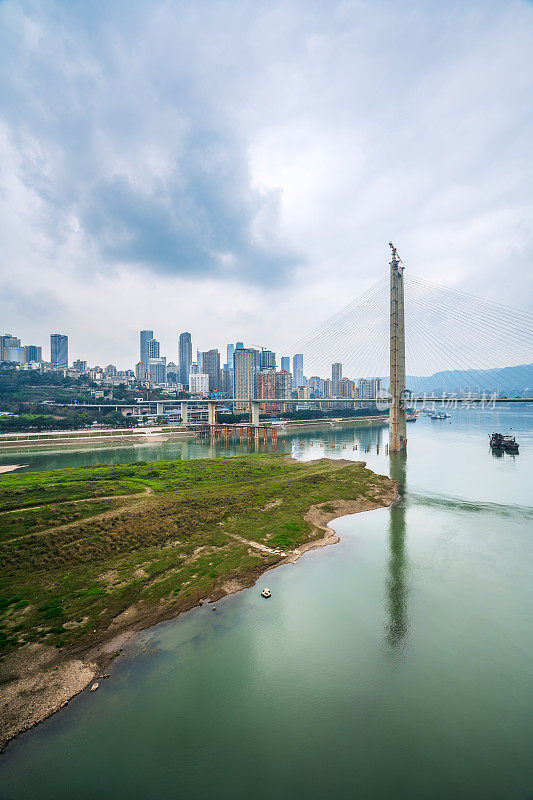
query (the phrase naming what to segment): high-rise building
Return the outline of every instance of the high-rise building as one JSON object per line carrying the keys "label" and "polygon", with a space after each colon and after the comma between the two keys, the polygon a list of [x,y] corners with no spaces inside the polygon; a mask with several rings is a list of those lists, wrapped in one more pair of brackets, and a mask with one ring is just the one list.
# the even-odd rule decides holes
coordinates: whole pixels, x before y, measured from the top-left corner
{"label": "high-rise building", "polygon": [[50,340],[51,358],[51,362],[54,367],[58,369],[64,369],[68,367],[68,336],[60,334],[51,334]]}
{"label": "high-rise building", "polygon": [[159,384],[163,384],[167,382],[166,369],[166,357],[152,357],[148,356],[147,375],[147,379],[149,379],[151,383]]}
{"label": "high-rise building", "polygon": [[204,373],[209,375],[209,391],[219,391],[221,387],[220,370],[220,355],[218,349],[212,349],[202,353],[202,369]]}
{"label": "high-rise building", "polygon": [[150,358],[151,359],[156,359],[160,358],[160,344],[158,340],[151,338],[147,343],[147,354],[148,362]]}
{"label": "high-rise building", "polygon": [[256,359],[256,351],[249,349],[239,348],[237,342],[237,346],[233,356],[233,365],[234,383],[233,394],[234,398],[244,402],[234,404],[236,410],[246,410],[248,407],[248,401],[254,397],[255,393]]}
{"label": "high-rise building", "polygon": [[240,350],[244,349],[244,346],[242,341],[237,341],[236,344],[235,349],[240,349]]}
{"label": "high-rise building", "polygon": [[229,369],[227,363],[221,371],[221,389],[223,393],[226,397],[231,397],[233,392],[233,368]]}
{"label": "high-rise building", "polygon": [[[283,370],[275,373],[275,398],[281,398],[288,399],[291,397],[292,387],[292,376],[290,371]],[[289,404],[280,403],[275,406],[276,410],[282,412],[286,411],[290,407]]]}
{"label": "high-rise building", "polygon": [[73,362],[72,367],[75,371],[82,373],[86,372],[87,370],[87,361],[78,359]]}
{"label": "high-rise building", "polygon": [[202,354],[197,348],[196,361],[196,362],[198,369],[198,373],[203,373]]}
{"label": "high-rise building", "polygon": [[189,378],[189,392],[192,394],[198,394],[204,397],[209,394],[209,375],[205,373],[190,373]]}
{"label": "high-rise building", "polygon": [[382,378],[375,378],[369,379],[359,378],[357,386],[357,397],[365,399],[375,399],[381,391],[382,387]]}
{"label": "high-rise building", "polygon": [[28,345],[25,347],[26,355],[26,362],[36,362],[38,363],[42,361],[42,346]]}
{"label": "high-rise building", "polygon": [[295,354],[293,358],[293,387],[296,388],[299,386],[303,385],[303,354]]}
{"label": "high-rise building", "polygon": [[323,383],[319,376],[313,376],[309,378],[308,384],[311,390],[315,397],[321,396],[323,387]]}
{"label": "high-rise building", "polygon": [[179,337],[179,377],[180,381],[184,386],[188,385],[190,368],[192,361],[192,340],[190,332],[182,332]]}
{"label": "high-rise building", "polygon": [[[275,395],[275,373],[272,369],[268,368],[267,369],[261,370],[257,376],[257,397],[261,399],[274,399]],[[262,403],[260,409],[264,414],[272,411],[273,407],[273,403]]]}
{"label": "high-rise building", "polygon": [[290,361],[290,357],[286,356],[285,357],[281,357],[281,361],[280,366],[281,371],[285,371],[291,373]]}
{"label": "high-rise building", "polygon": [[330,398],[334,396],[334,392],[333,381],[329,379],[325,379],[324,381],[323,394],[324,398]]}
{"label": "high-rise building", "polygon": [[140,354],[139,361],[146,365],[147,365],[148,361],[148,342],[154,338],[153,330],[140,330]]}
{"label": "high-rise building", "polygon": [[230,368],[234,367],[233,366],[233,354],[235,350],[235,344],[231,343],[230,342],[227,346],[227,357],[226,361]]}
{"label": "high-rise building", "polygon": [[331,369],[332,372],[333,390],[335,396],[339,396],[340,392],[340,382],[342,378],[342,363],[337,362],[332,364]]}
{"label": "high-rise building", "polygon": [[345,377],[339,380],[338,392],[338,396],[345,398],[355,398],[356,394],[356,387],[355,382]]}
{"label": "high-rise building", "polygon": [[2,336],[0,336],[0,361],[7,361],[5,350],[7,348],[12,348],[21,347],[21,340],[11,334],[5,334]]}
{"label": "high-rise building", "polygon": [[142,381],[146,380],[146,365],[141,361],[135,365],[135,377],[137,381]]}
{"label": "high-rise building", "polygon": [[273,372],[277,371],[276,370],[276,356],[275,352],[268,350],[262,350],[260,360],[261,370],[267,369]]}

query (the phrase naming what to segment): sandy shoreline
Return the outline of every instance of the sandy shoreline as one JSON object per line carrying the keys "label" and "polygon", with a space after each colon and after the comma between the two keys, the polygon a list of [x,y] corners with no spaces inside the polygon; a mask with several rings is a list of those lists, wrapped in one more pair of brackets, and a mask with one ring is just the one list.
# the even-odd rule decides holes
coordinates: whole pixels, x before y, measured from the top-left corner
{"label": "sandy shoreline", "polygon": [[6,465],[0,466],[0,474],[2,474],[12,472],[21,468],[28,466],[27,464],[14,464],[12,465]]}
{"label": "sandy shoreline", "polygon": [[[175,618],[200,604],[202,596],[190,596],[180,606],[167,600],[153,606],[136,603],[118,615],[107,629],[99,634],[95,642],[67,652],[58,652],[57,648],[34,643],[25,645],[4,658],[1,669],[0,733],[0,752],[14,738],[58,711],[106,671],[125,643],[137,633],[161,622]],[[339,538],[329,524],[332,520],[343,516],[390,506],[398,499],[397,486],[391,482],[391,488],[382,504],[365,499],[331,501],[328,511],[319,506],[312,506],[303,517],[323,536],[279,555],[277,563],[257,567],[242,575],[230,576],[214,585],[209,596],[210,602],[215,602],[226,596],[253,586],[263,573],[284,564],[295,564],[307,551],[337,543]]]}

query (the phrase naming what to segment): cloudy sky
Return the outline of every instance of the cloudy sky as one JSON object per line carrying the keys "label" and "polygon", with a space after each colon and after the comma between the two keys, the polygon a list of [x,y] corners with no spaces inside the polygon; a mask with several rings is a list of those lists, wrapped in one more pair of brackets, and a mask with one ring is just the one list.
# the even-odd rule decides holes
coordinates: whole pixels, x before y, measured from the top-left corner
{"label": "cloudy sky", "polygon": [[153,328],[169,360],[176,358],[176,334],[188,329],[201,350],[238,339],[275,348],[279,352],[386,274],[389,238],[396,243],[407,268],[416,275],[523,309],[533,307],[533,3],[522,0],[351,0],[218,1],[140,0],[0,0],[0,327],[29,343],[42,344],[48,358],[50,332],[69,333],[70,357],[128,368],[138,360],[138,329]]}

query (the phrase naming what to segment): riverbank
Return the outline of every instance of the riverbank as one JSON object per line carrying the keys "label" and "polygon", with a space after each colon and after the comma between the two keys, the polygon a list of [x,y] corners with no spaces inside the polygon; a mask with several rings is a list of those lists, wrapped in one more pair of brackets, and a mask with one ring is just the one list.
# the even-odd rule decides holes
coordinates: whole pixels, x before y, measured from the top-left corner
{"label": "riverbank", "polygon": [[[115,497],[98,500],[115,506],[97,514],[68,522],[68,517],[97,502],[92,498],[60,503],[65,520],[58,527],[50,503],[47,529],[29,535],[38,562],[52,547],[67,558],[59,571],[52,558],[49,568],[30,570],[8,559],[10,597],[5,596],[2,629],[8,646],[0,670],[3,687],[0,720],[2,747],[21,731],[50,716],[107,669],[126,639],[136,632],[191,609],[207,597],[212,602],[254,584],[262,572],[284,563],[294,563],[308,550],[338,541],[328,524],[333,518],[391,504],[397,497],[393,482],[366,469],[363,462],[321,460],[304,464],[279,456],[251,456],[211,461],[140,464],[129,477],[146,482],[143,491],[119,496],[125,487],[117,487]],[[32,524],[39,500],[32,487],[30,474],[5,477],[0,488],[1,509],[13,504],[13,490],[20,510],[10,508],[1,515],[13,514],[17,557],[24,559],[24,522]],[[53,484],[54,473],[41,473],[46,490],[63,496],[66,480],[99,470],[58,470]],[[119,541],[125,551],[110,558],[108,554],[95,555],[90,530],[106,542],[108,529],[118,537],[110,542],[114,549]],[[130,532],[141,531],[142,546],[131,549]],[[174,505],[171,526],[163,509]],[[159,544],[154,547],[154,532],[162,532]],[[5,482],[12,482],[11,491],[6,493]],[[83,486],[77,486],[77,495],[83,495]]]}

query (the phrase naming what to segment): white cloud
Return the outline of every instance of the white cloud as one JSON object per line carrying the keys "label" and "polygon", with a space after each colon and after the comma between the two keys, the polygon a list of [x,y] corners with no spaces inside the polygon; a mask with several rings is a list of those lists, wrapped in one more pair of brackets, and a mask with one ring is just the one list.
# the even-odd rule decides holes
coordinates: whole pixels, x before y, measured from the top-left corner
{"label": "white cloud", "polygon": [[30,342],[47,344],[49,331],[62,330],[71,336],[71,355],[128,366],[137,359],[137,329],[151,326],[160,335],[168,358],[175,357],[175,334],[188,329],[201,347],[220,346],[238,338],[283,350],[312,326],[375,282],[386,269],[389,238],[396,242],[408,270],[520,308],[533,305],[530,255],[533,250],[530,142],[533,138],[533,5],[516,0],[454,2],[358,2],[210,3],[176,2],[14,3],[0,4],[0,213],[3,326]]}

